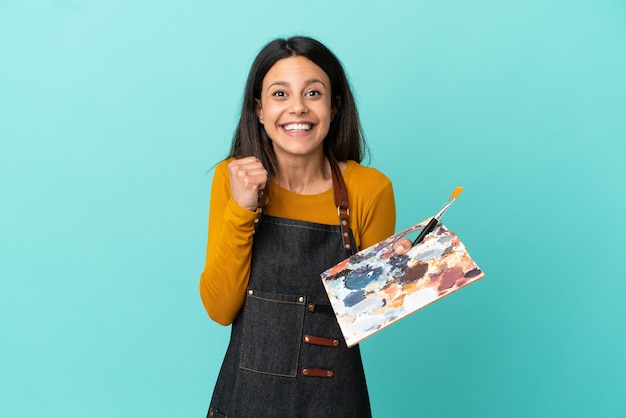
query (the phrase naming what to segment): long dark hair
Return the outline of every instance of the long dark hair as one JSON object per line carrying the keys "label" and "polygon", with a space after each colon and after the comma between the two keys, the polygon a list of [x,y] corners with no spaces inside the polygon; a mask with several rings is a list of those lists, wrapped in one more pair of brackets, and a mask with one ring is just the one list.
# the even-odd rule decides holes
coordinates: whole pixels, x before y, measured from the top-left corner
{"label": "long dark hair", "polygon": [[275,175],[277,168],[272,143],[258,119],[256,111],[256,100],[260,100],[263,79],[272,66],[280,59],[296,56],[303,56],[317,65],[328,75],[331,85],[332,104],[337,111],[330,125],[328,134],[324,141],[324,152],[327,158],[336,161],[353,160],[361,162],[367,149],[353,96],[342,65],[338,59],[330,50],[317,40],[307,37],[298,36],[287,39],[275,39],[263,47],[252,64],[246,83],[240,119],[234,137],[229,157],[257,156],[270,173]]}

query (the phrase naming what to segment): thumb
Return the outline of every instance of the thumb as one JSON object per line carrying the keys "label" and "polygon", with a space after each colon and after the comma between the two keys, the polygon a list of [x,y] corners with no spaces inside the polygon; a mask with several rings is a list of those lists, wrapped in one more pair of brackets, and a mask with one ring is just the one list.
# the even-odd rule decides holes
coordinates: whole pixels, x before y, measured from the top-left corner
{"label": "thumb", "polygon": [[411,241],[405,238],[403,238],[394,243],[393,248],[394,252],[399,255],[403,255],[404,254],[410,250],[412,246]]}

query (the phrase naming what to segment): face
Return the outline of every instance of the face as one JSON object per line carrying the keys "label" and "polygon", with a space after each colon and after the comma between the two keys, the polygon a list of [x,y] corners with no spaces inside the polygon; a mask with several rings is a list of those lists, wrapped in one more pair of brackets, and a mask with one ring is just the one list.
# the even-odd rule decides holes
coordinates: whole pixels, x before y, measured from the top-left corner
{"label": "face", "polygon": [[260,100],[257,100],[257,116],[273,144],[276,157],[279,162],[287,159],[311,157],[323,157],[323,141],[327,134],[335,111],[332,105],[330,83],[328,76],[320,67],[305,57],[296,56],[279,60],[270,69],[263,80]]}

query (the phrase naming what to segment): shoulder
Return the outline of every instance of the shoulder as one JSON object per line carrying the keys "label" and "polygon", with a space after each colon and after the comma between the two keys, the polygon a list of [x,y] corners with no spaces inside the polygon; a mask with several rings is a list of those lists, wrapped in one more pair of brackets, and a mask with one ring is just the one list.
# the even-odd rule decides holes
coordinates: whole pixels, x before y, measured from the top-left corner
{"label": "shoulder", "polygon": [[227,159],[220,161],[215,167],[215,172],[218,173],[228,173],[228,166],[230,162],[234,160],[234,158],[227,158]]}
{"label": "shoulder", "polygon": [[214,179],[225,179],[229,182],[229,174],[228,169],[229,163],[235,158],[230,158],[223,160],[216,165],[215,164],[214,171],[214,176],[213,174]]}
{"label": "shoulder", "polygon": [[363,193],[365,192],[374,193],[383,189],[391,187],[391,181],[387,176],[375,168],[364,166],[355,161],[348,160],[343,174],[346,187],[354,192]]}

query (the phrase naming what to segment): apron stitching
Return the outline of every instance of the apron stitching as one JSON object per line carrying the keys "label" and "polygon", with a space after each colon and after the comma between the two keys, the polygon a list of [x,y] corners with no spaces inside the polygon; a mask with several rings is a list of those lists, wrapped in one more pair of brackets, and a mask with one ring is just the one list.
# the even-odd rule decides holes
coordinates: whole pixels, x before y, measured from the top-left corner
{"label": "apron stitching", "polygon": [[272,221],[265,218],[264,222],[285,227],[290,227],[304,229],[323,231],[331,232],[335,232],[340,225],[326,224],[319,224],[325,227],[315,227],[303,225],[295,225],[287,223],[277,222]]}
{"label": "apron stitching", "polygon": [[284,374],[269,372],[255,370],[248,368],[240,366],[240,369],[243,370],[254,373],[269,375],[280,377],[284,377],[293,378],[297,377],[297,369],[296,367],[296,372],[293,374]]}
{"label": "apron stitching", "polygon": [[[243,366],[243,357],[246,338],[247,333],[245,332],[248,321],[246,321],[246,317],[248,314],[248,298],[255,298],[257,299],[275,303],[283,303],[295,305],[302,305],[304,310],[307,301],[305,296],[303,302],[297,302],[283,301],[261,297],[254,295],[246,295],[246,301],[243,314],[244,316],[243,321],[242,338],[239,353],[239,368],[250,372],[268,375],[293,378],[297,377],[299,361],[302,343],[301,338],[298,339],[298,343],[296,353],[294,369],[293,373],[288,374],[276,373],[265,371],[256,370]],[[305,316],[303,313],[300,325],[299,335],[303,335],[304,320]]]}
{"label": "apron stitching", "polygon": [[305,302],[301,302],[295,301],[296,302],[290,301],[285,301],[273,299],[271,299],[254,295],[248,295],[246,297],[248,298],[252,298],[271,302],[278,303],[292,304],[299,305],[305,305]]}

